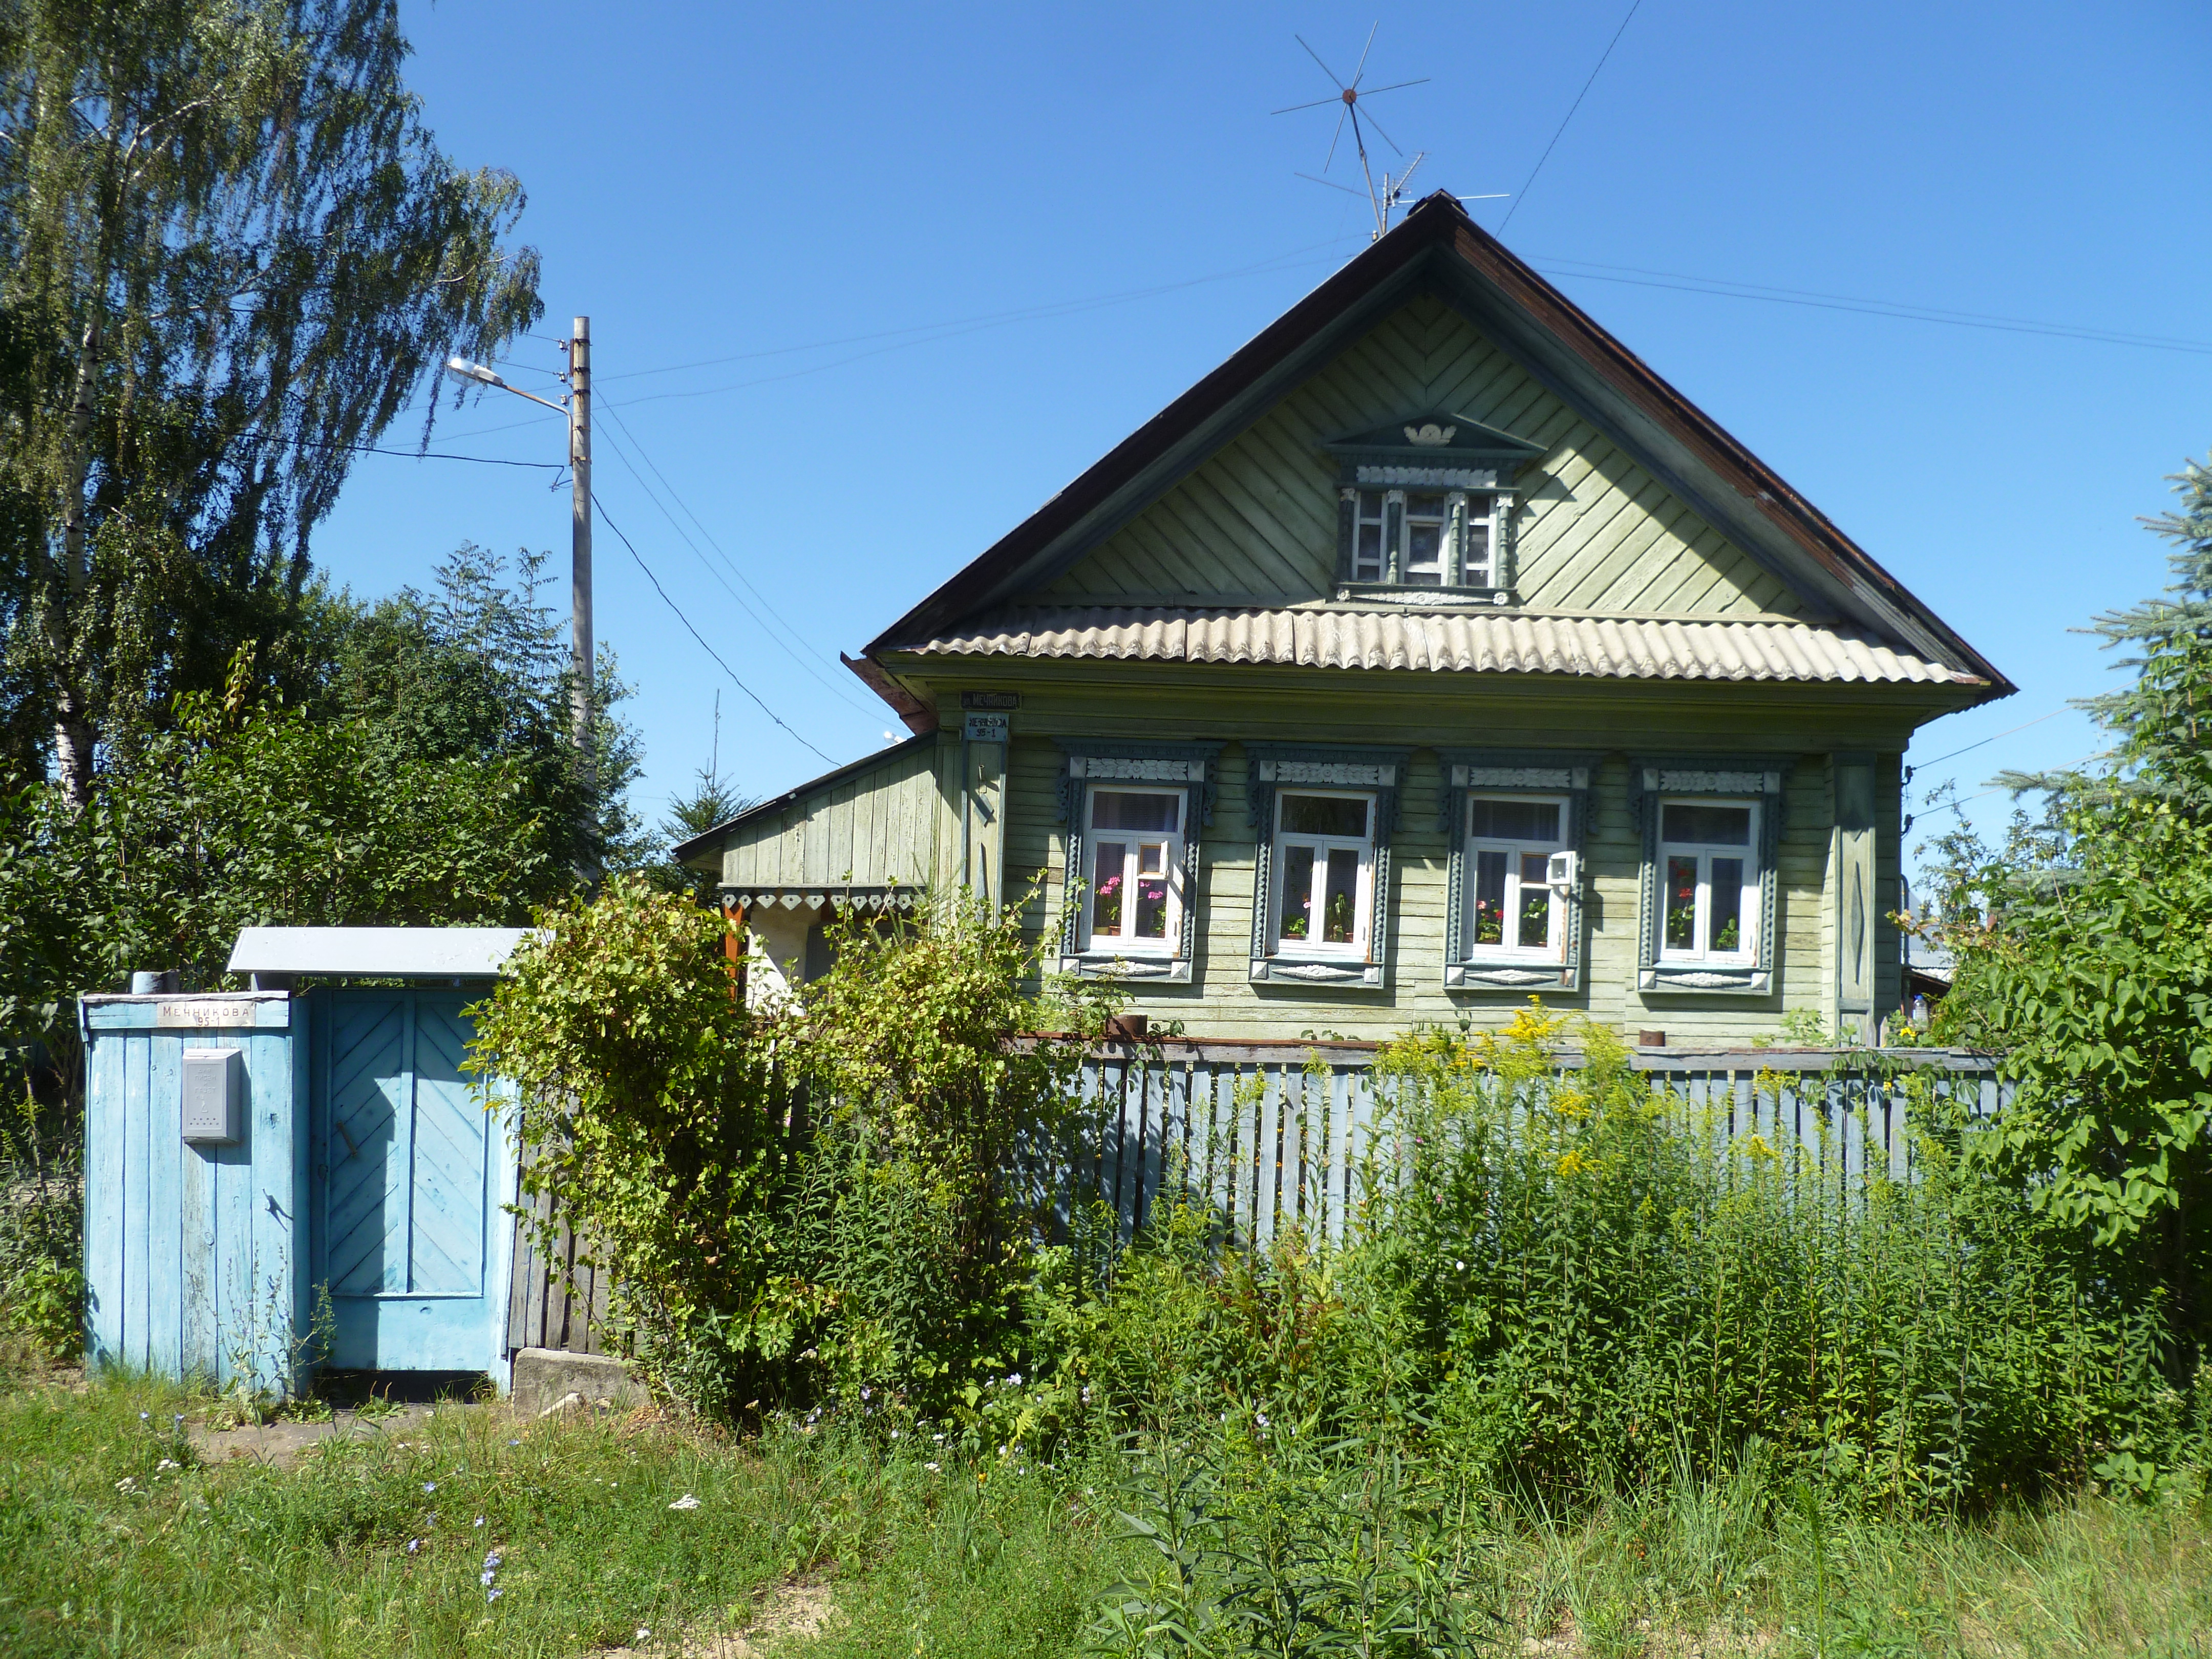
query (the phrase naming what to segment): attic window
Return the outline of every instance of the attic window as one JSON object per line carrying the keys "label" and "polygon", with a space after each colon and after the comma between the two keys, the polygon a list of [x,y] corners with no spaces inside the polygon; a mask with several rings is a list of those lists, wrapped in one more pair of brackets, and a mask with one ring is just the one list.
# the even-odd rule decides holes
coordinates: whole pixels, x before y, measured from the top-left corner
{"label": "attic window", "polygon": [[1508,604],[1511,599],[1510,530],[1517,471],[1543,453],[1538,446],[1458,414],[1434,410],[1334,441],[1328,446],[1340,461],[1338,598]]}
{"label": "attic window", "polygon": [[1353,520],[1349,579],[1353,584],[1494,591],[1494,533],[1500,496],[1463,491],[1355,489],[1350,492]]}

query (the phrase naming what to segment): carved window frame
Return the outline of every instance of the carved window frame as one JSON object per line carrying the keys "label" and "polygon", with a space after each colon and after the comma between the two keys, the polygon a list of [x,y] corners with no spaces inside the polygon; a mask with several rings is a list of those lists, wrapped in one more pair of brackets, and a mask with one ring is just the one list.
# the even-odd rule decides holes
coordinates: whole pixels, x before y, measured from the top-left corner
{"label": "carved window frame", "polygon": [[[1200,884],[1203,830],[1211,825],[1218,794],[1217,757],[1222,744],[1054,738],[1063,757],[1058,785],[1060,814],[1064,830],[1064,870],[1059,967],[1065,973],[1087,977],[1117,976],[1135,984],[1192,982],[1201,898]],[[1180,873],[1182,894],[1177,936],[1167,954],[1133,954],[1085,948],[1082,904],[1089,830],[1085,808],[1091,784],[1185,791]]]}
{"label": "carved window frame", "polygon": [[[1701,757],[1645,757],[1634,762],[1632,773],[1632,811],[1641,842],[1638,989],[1647,994],[1699,996],[1768,996],[1775,988],[1778,906],[1778,851],[1785,822],[1785,784],[1795,758],[1785,757],[1736,756]],[[1756,953],[1741,966],[1665,960],[1660,953],[1664,903],[1659,853],[1662,799],[1711,796],[1757,803],[1759,911]]]}
{"label": "carved window frame", "polygon": [[[1437,752],[1443,775],[1437,823],[1447,842],[1447,911],[1443,975],[1447,991],[1534,993],[1547,989],[1576,994],[1586,988],[1589,879],[1587,850],[1591,781],[1599,757],[1589,754],[1440,747]],[[1580,873],[1576,887],[1567,896],[1565,956],[1556,968],[1530,962],[1525,955],[1482,951],[1468,942],[1468,829],[1470,797],[1517,795],[1566,799],[1568,821],[1563,828],[1563,848],[1577,854]]]}
{"label": "carved window frame", "polygon": [[[1387,989],[1391,844],[1412,754],[1411,748],[1247,744],[1247,799],[1255,839],[1249,975],[1252,982]],[[1367,953],[1364,962],[1317,951],[1310,955],[1276,948],[1271,900],[1274,890],[1276,799],[1280,789],[1301,787],[1364,793],[1373,796],[1373,872]]]}
{"label": "carved window frame", "polygon": [[[1348,469],[1340,489],[1337,587],[1339,599],[1382,599],[1401,602],[1511,604],[1514,593],[1514,532],[1516,490],[1498,469],[1442,466],[1431,468],[1364,465]],[[1443,493],[1446,498],[1446,520],[1441,586],[1408,585],[1405,576],[1408,489],[1414,493]],[[1356,548],[1361,495],[1379,495],[1383,503],[1381,574],[1378,577],[1359,574]],[[1471,531],[1480,526],[1486,546],[1480,565],[1486,581],[1469,582],[1465,561]]]}

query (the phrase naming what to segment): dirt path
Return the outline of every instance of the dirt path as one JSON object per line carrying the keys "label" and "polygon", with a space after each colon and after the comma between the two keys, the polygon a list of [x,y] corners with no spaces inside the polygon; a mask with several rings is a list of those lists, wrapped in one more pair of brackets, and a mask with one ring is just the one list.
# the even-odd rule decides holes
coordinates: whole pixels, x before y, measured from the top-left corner
{"label": "dirt path", "polygon": [[814,1637],[837,1617],[829,1583],[819,1579],[803,1579],[774,1588],[759,1605],[750,1620],[738,1632],[713,1634],[680,1633],[665,1639],[650,1632],[641,1632],[635,1645],[597,1651],[592,1659],[757,1659],[786,1644]]}

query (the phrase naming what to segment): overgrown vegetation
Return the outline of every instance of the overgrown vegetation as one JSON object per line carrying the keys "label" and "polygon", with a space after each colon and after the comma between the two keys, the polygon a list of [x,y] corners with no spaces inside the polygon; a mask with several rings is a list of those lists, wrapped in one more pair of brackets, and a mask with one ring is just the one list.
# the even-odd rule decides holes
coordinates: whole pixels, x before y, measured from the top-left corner
{"label": "overgrown vegetation", "polygon": [[[1085,1640],[1121,1655],[1474,1652],[1527,1621],[1529,1591],[1499,1567],[1539,1539],[1633,1522],[1640,1548],[1705,1553],[1726,1595],[1662,1576],[1668,1619],[1772,1620],[1776,1556],[1814,1540],[1896,1536],[1917,1551],[2091,1491],[2202,1518],[2212,1395],[2195,1373],[2175,1380],[2165,1304],[2111,1271],[2113,1256],[1980,1147],[1995,1133],[1908,1073],[1919,1131],[1913,1180],[1846,1170],[1837,1150],[1735,1140],[1648,1079],[1607,1033],[1531,1007],[1498,1035],[1413,1034],[1381,1055],[1387,1109],[1342,1238],[1314,1238],[1286,1220],[1265,1249],[1222,1249],[1225,1220],[1198,1200],[1164,1204],[1133,1242],[1103,1211],[1058,1218],[1043,1200],[1076,1045],[1024,1036],[1104,1012],[1061,1003],[1008,920],[947,904],[923,925],[844,923],[834,973],[777,1007],[738,1006],[721,921],[632,880],[563,914],[484,1012],[484,1060],[523,1083],[545,1183],[621,1284],[617,1316],[658,1382],[692,1408],[742,1427],[790,1422],[978,1481],[1082,1480],[1117,1514],[1116,1577],[1094,1584]],[[1860,1646],[1814,1642],[1813,1651],[1884,1651],[1889,1627],[1859,1606]],[[1913,1602],[1906,1629],[1958,1631],[1956,1610]],[[1638,1646],[1619,1612],[1583,1607],[1617,1651]]]}
{"label": "overgrown vegetation", "polygon": [[1039,966],[1014,910],[994,917],[964,896],[939,902],[923,923],[903,913],[839,925],[834,970],[784,1003],[750,1008],[736,994],[732,924],[635,874],[550,915],[547,937],[522,949],[478,1016],[479,1063],[519,1088],[527,1191],[557,1200],[547,1228],[571,1224],[615,1278],[613,1322],[661,1383],[698,1408],[723,1416],[884,1389],[933,1410],[1012,1364],[1029,1244],[1052,1192],[1045,1169],[1066,1126],[1082,1038],[1014,1042],[1015,1033],[1071,1026],[1096,1034],[1101,1016],[1082,1001],[1038,1003],[1022,994]]}
{"label": "overgrown vegetation", "polygon": [[2139,1306],[2155,1309],[2169,1335],[2162,1368],[2176,1387],[2199,1370],[2212,1346],[2212,465],[2191,464],[2175,480],[2180,510],[2148,521],[2175,548],[2168,595],[2097,619],[2092,631],[2131,653],[2118,665],[2135,671],[2130,685],[2085,705],[2116,741],[2112,750],[2087,769],[2002,780],[2044,800],[2039,819],[2020,814],[2002,851],[1958,831],[1940,842],[1942,941],[1957,958],[1957,987],[1940,1006],[1937,1036],[2003,1049],[2020,1097],[1987,1149],[2000,1178],[2024,1188],[2035,1211],[2101,1251],[2105,1269]]}

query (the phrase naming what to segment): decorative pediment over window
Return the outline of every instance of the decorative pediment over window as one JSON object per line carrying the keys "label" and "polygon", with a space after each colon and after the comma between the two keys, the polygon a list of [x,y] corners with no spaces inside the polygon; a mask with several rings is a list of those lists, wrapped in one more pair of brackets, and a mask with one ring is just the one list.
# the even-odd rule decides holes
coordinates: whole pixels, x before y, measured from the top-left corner
{"label": "decorative pediment over window", "polygon": [[1517,470],[1545,452],[1540,446],[1450,410],[1424,410],[1367,431],[1346,434],[1329,441],[1326,447],[1340,461],[1342,483],[1474,489],[1512,488]]}
{"label": "decorative pediment over window", "polygon": [[1337,598],[1425,604],[1510,603],[1512,595],[1511,544],[1517,472],[1542,452],[1540,447],[1451,410],[1424,410],[1332,441],[1326,447],[1338,459],[1340,501]]}

